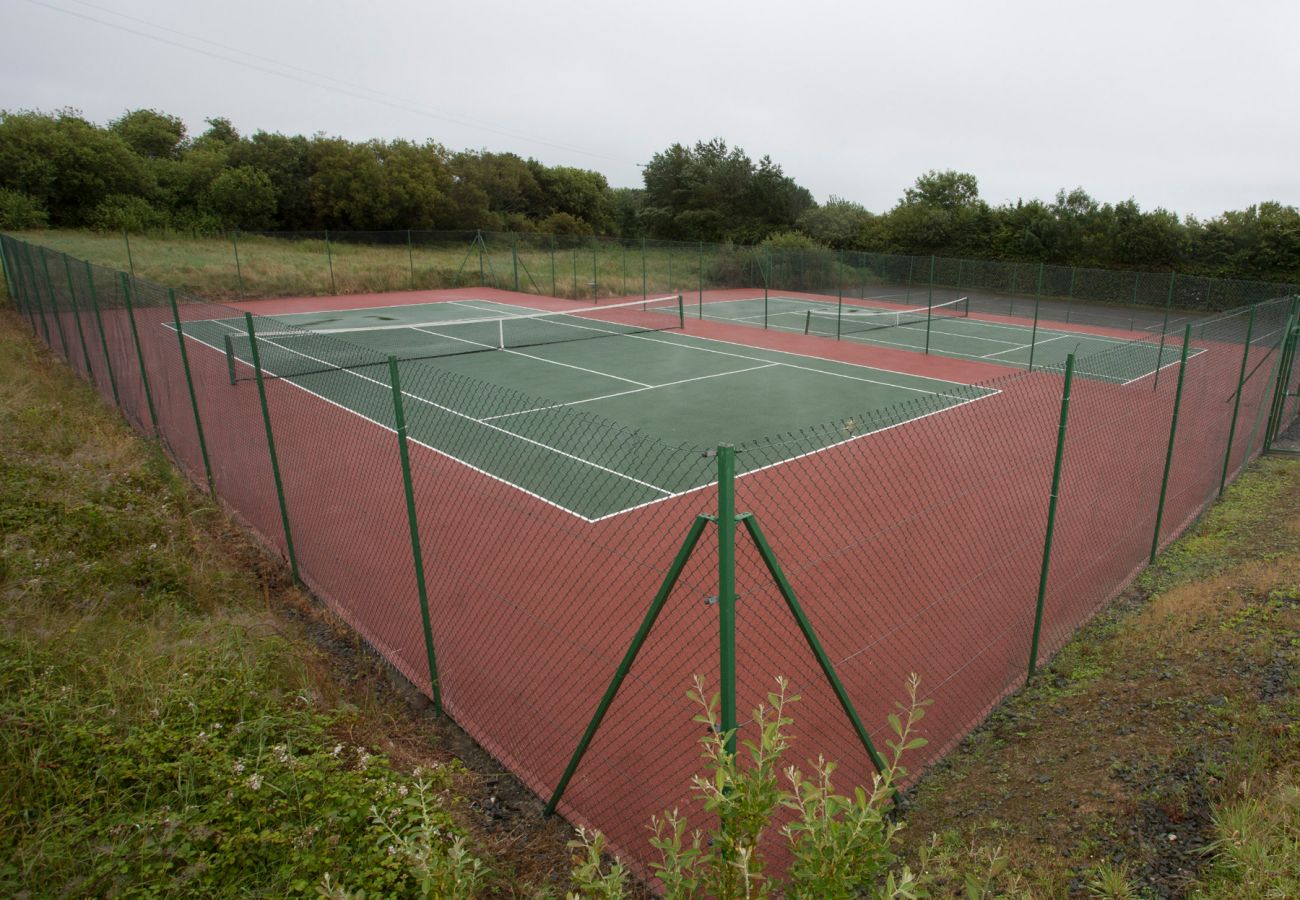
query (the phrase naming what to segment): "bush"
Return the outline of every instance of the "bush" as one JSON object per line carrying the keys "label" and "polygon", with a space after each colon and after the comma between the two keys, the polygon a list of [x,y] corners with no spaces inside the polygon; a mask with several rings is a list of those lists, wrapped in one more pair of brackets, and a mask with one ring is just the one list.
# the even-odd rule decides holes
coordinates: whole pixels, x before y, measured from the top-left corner
{"label": "bush", "polygon": [[165,213],[156,209],[141,197],[122,195],[110,195],[100,202],[91,213],[89,221],[90,227],[103,231],[124,231],[136,233],[154,231],[164,228],[167,224],[167,217]]}
{"label": "bush", "polygon": [[[800,698],[787,695],[787,681],[778,678],[778,688],[753,715],[758,741],[743,741],[744,752],[729,752],[728,741],[735,736],[720,729],[718,694],[707,698],[700,677],[688,695],[703,711],[694,718],[707,728],[700,741],[706,773],[694,778],[695,794],[719,825],[708,834],[692,828],[675,809],[651,821],[652,843],[662,861],[650,864],[668,898],[709,897],[834,897],[879,896],[911,898],[925,895],[926,873],[913,873],[893,852],[894,837],[903,826],[889,812],[903,771],[901,757],[927,743],[914,733],[930,701],[918,699],[919,680],[913,675],[907,686],[909,701],[888,719],[894,736],[884,771],[876,776],[869,791],[858,787],[852,797],[836,794],[832,781],[835,764],[819,758],[809,776],[795,765],[781,765],[792,738],[787,706]],[[580,831],[574,842],[573,896],[617,898],[625,895],[627,871],[617,860],[608,869],[600,863],[604,842],[599,832]],[[792,856],[785,883],[776,882],[768,872],[762,846],[780,809],[794,812],[792,820],[778,830]]]}
{"label": "bush", "polygon": [[786,231],[772,234],[761,242],[760,247],[781,250],[821,250],[828,249],[800,231]]}
{"label": "bush", "polygon": [[0,229],[20,229],[43,228],[48,225],[48,213],[37,199],[18,191],[0,188]]}

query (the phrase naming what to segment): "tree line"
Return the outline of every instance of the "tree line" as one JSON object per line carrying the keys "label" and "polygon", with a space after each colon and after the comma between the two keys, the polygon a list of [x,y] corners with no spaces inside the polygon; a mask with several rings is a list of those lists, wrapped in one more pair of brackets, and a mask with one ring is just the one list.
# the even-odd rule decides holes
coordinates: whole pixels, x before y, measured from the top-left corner
{"label": "tree line", "polygon": [[1203,220],[1162,209],[1143,210],[1135,199],[1101,203],[1081,188],[1060,191],[1053,199],[991,205],[980,197],[976,175],[952,171],[922,173],[891,209],[878,213],[834,195],[823,205],[767,156],[757,159],[719,139],[669,146],[645,163],[641,188],[615,188],[598,172],[485,150],[453,151],[434,141],[353,141],[322,135],[240,134],[227,118],[208,119],[206,130],[192,138],[179,117],[140,108],[100,126],[73,110],[0,112],[0,228],[85,227],[109,230],[218,232],[231,229],[288,231],[485,230],[827,247],[834,249],[988,258],[1300,282],[1300,210],[1272,200]]}

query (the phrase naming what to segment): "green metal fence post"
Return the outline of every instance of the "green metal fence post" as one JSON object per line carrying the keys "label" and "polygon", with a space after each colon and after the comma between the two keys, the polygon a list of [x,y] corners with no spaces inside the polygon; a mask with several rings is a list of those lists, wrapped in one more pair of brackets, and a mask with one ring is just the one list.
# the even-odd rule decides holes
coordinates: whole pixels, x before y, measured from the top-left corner
{"label": "green metal fence post", "polygon": [[572,274],[572,281],[573,295],[575,300],[580,299],[578,285],[576,245],[571,252]]}
{"label": "green metal fence post", "polygon": [[512,233],[511,238],[512,264],[513,280],[513,288],[517,293],[519,290],[518,256],[517,243],[517,236]]}
{"label": "green metal fence post", "polygon": [[40,318],[45,342],[47,346],[53,349],[53,343],[50,329],[40,294],[39,284],[33,259],[32,246],[24,243],[24,252],[27,259],[26,267],[30,284],[32,298]]}
{"label": "green metal fence post", "polygon": [[115,405],[121,407],[120,397],[107,341],[101,313],[98,302],[92,267],[89,261],[84,262],[86,271],[92,307],[100,337],[100,341],[110,385]]}
{"label": "green metal fence post", "polygon": [[231,237],[237,273],[237,282],[239,295],[241,300],[245,297],[244,285],[242,277],[242,268],[237,240],[237,229],[231,231]]}
{"label": "green metal fence post", "polygon": [[409,454],[408,440],[397,357],[390,354],[388,361],[406,509],[422,623],[430,681],[431,692],[436,715],[440,717],[443,713],[441,699],[440,681],[437,668],[428,599],[426,581]]}
{"label": "green metal fence post", "polygon": [[646,250],[646,240],[643,236],[641,240],[641,254],[642,264],[643,286],[643,299],[648,299],[648,284],[647,273]]}
{"label": "green metal fence post", "polygon": [[842,328],[843,302],[842,275],[843,251],[839,250],[837,258],[837,323],[836,334],[837,340],[841,338]]}
{"label": "green metal fence post", "polygon": [[722,445],[717,448],[718,489],[719,641],[721,727],[726,738],[726,749],[729,754],[735,754],[737,720],[736,711],[736,661],[735,528],[735,448],[730,445]]}
{"label": "green metal fence post", "polygon": [[20,284],[21,274],[16,252],[12,254],[12,262],[10,250],[5,249],[5,242],[13,240],[8,238],[0,238],[0,261],[3,261],[7,288],[16,308],[21,312],[26,313],[34,335],[38,333],[34,311],[26,290],[25,284]]}
{"label": "green metal fence post", "polygon": [[1070,316],[1075,287],[1075,282],[1077,271],[1077,267],[1071,267],[1070,280],[1067,298],[1065,321],[1068,324],[1070,320]]}
{"label": "green metal fence post", "polygon": [[1039,646],[1049,572],[1055,521],[1059,498],[1061,477],[1075,359],[1072,353],[1067,356],[1064,378],[1056,448],[1044,544],[1037,595],[1034,626],[1032,635],[1027,679],[1031,679],[1036,672]]}
{"label": "green metal fence post", "polygon": [[132,253],[127,229],[123,228],[122,232],[124,239],[125,247],[128,259],[128,269],[132,277],[134,277],[135,272]]}
{"label": "green metal fence post", "polygon": [[1153,564],[1159,548],[1160,533],[1174,451],[1178,420],[1192,330],[1192,326],[1190,322],[1185,326],[1178,378],[1171,421],[1170,433],[1154,530],[1149,558],[1149,562]]}
{"label": "green metal fence post", "polygon": [[556,246],[555,235],[550,235],[549,241],[550,249],[550,257],[552,281],[552,297],[558,296],[557,289],[557,279],[555,255]]}
{"label": "green metal fence post", "polygon": [[1153,380],[1153,392],[1158,390],[1160,372],[1163,366],[1163,356],[1165,345],[1170,312],[1175,287],[1176,273],[1171,271],[1166,301],[1159,348],[1159,354],[1156,365],[1156,370]]}
{"label": "green metal fence post", "polygon": [[905,290],[905,304],[910,304],[910,297],[913,278],[913,274],[915,257],[909,256],[908,259],[909,263],[907,283]]}
{"label": "green metal fence post", "polygon": [[1253,335],[1253,331],[1256,315],[1257,305],[1252,305],[1250,311],[1234,403],[1218,492],[1221,496],[1225,488],[1239,411]]}
{"label": "green metal fence post", "polygon": [[332,263],[332,254],[330,238],[328,229],[326,229],[324,239],[331,286],[331,293],[336,295],[338,294],[334,271]]}
{"label": "green metal fence post", "polygon": [[266,393],[263,373],[252,314],[246,311],[245,316],[246,330],[249,340],[251,360],[253,364],[260,405],[263,416],[265,432],[284,535],[292,576],[296,582],[301,582],[296,557],[285,496]]}
{"label": "green metal fence post", "polygon": [[597,260],[598,245],[595,239],[593,239],[592,248],[593,278],[592,282],[593,288],[593,302],[598,301],[599,292],[598,259]]}
{"label": "green metal fence post", "polygon": [[71,273],[71,268],[68,255],[64,252],[62,255],[72,312],[83,354],[87,378],[90,382],[94,383],[94,373],[84,333],[79,306],[77,302],[75,287]]}
{"label": "green metal fence post", "polygon": [[544,816],[551,817],[573,776],[662,610],[711,517],[699,514],[693,522],[645,616],[622,659],[544,810]]}
{"label": "green metal fence post", "polygon": [[1033,326],[1031,333],[1030,354],[1028,366],[1028,371],[1032,372],[1036,345],[1036,338],[1040,313],[1041,295],[1045,269],[1044,264],[1040,262],[1035,291]]}
{"label": "green metal fence post", "polygon": [[929,282],[927,298],[927,310],[925,344],[925,354],[929,355],[930,349],[933,296],[935,265],[935,256],[931,254],[930,261]]}
{"label": "green metal fence post", "polygon": [[145,364],[131,297],[130,278],[126,273],[120,273],[121,283],[131,332],[135,349],[150,418],[155,435],[160,434],[147,370]]}
{"label": "green metal fence post", "polygon": [[780,591],[806,642],[813,653],[824,675],[830,684],[842,709],[848,717],[859,740],[863,745],[877,772],[883,772],[886,764],[874,746],[831,661],[806,615],[755,517],[750,513],[743,513],[738,517],[744,524],[770,575]]}
{"label": "green metal fence post", "polygon": [[1288,389],[1295,359],[1297,328],[1297,316],[1293,306],[1281,339],[1279,358],[1276,368],[1273,395],[1270,404],[1263,445],[1264,449],[1269,449],[1280,431],[1288,393]]}
{"label": "green metal fence post", "polygon": [[408,249],[408,261],[410,277],[410,284],[411,290],[415,290],[416,286],[413,257],[413,250],[412,233],[410,229],[406,229],[406,233]]}
{"label": "green metal fence post", "polygon": [[47,253],[42,249],[40,254],[47,295],[49,299],[52,312],[63,350],[64,357],[71,365],[72,359],[66,334],[63,326],[61,313],[54,292],[52,280],[49,273]]}
{"label": "green metal fence post", "polygon": [[192,408],[206,478],[210,495],[215,496],[215,485],[206,444],[205,435],[188,357],[188,353],[177,301],[175,289],[168,289],[168,297],[173,315],[173,321],[177,334],[182,364]]}
{"label": "green metal fence post", "polygon": [[703,290],[704,274],[702,241],[698,243],[698,292],[697,311],[699,319],[703,319],[703,313],[702,309],[703,301]]}
{"label": "green metal fence post", "polygon": [[764,321],[766,326],[769,316],[769,294],[772,277],[774,270],[772,258],[772,251],[770,247],[764,251],[766,258],[766,265],[761,256],[757,261],[759,266],[760,274],[763,280],[764,300]]}
{"label": "green metal fence post", "polygon": [[0,239],[0,270],[3,271],[7,292],[16,310],[22,312],[25,305],[19,301],[18,290],[13,277],[8,260],[8,254],[5,249],[4,239]]}

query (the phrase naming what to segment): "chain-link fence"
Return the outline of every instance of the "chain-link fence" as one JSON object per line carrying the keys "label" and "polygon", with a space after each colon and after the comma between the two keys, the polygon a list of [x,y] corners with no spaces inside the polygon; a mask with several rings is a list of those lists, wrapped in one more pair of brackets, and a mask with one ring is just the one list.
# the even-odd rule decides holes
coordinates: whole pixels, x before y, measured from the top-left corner
{"label": "chain-link fence", "polygon": [[[704,318],[718,296],[834,295],[837,304],[875,300],[909,308],[960,293],[976,315],[1016,317],[1026,295],[1040,318],[1127,333],[1160,322],[1149,334],[887,409],[856,410],[830,424],[718,449],[674,445],[572,406],[547,402],[413,360],[398,360],[277,319],[209,301],[8,236],[0,238],[5,276],[17,310],[34,332],[146,435],[159,439],[180,468],[289,565],[297,578],[529,786],[572,820],[601,828],[617,851],[646,872],[648,819],[674,806],[704,823],[688,799],[700,735],[685,693],[695,673],[722,687],[727,723],[758,705],[780,674],[798,695],[796,754],[840,760],[840,785],[865,782],[908,673],[917,672],[935,707],[926,721],[931,745],[908,765],[915,772],[950,747],[1178,534],[1297,413],[1297,302],[1282,291],[1238,283],[925,258],[484,234],[440,238],[321,234],[315,273],[321,293],[475,285],[588,301],[675,293]],[[275,237],[240,238],[237,282],[285,271]],[[1238,304],[1223,314],[1180,318],[1171,309]],[[527,410],[527,425],[507,430],[492,423]]]}

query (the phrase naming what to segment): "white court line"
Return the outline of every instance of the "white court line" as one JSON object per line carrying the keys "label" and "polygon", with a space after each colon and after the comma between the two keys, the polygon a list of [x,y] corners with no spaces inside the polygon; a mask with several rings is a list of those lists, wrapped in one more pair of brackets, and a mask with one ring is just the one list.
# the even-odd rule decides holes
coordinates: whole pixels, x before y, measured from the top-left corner
{"label": "white court line", "polygon": [[[1126,386],[1149,377],[1162,370],[1171,366],[1179,364],[1180,359],[1175,359],[1170,362],[1158,367],[1157,369],[1149,371],[1126,381],[1119,382],[1120,386]],[[1081,372],[1081,374],[1090,375],[1095,378],[1114,382],[1118,380],[1113,376],[1107,376],[1091,373]],[[1190,352],[1188,356],[1189,361],[1202,354],[1209,351],[1204,348],[1196,348],[1194,352]]]}
{"label": "white court line", "polygon": [[1044,344],[1059,340],[1065,339],[1068,335],[1060,335],[1043,341],[1021,345],[1009,349],[987,354],[981,358],[990,359],[1005,354],[1012,353],[1021,350],[1036,348]]}
{"label": "white court line", "polygon": [[592,369],[548,359],[530,354],[511,348],[499,347],[495,345],[484,344],[422,327],[413,327],[412,330],[467,343],[487,349],[503,352],[542,362],[551,364],[637,385],[642,388],[655,387],[649,384]]}
{"label": "white court line", "polygon": [[[403,395],[415,401],[434,407],[457,417],[465,419],[570,459],[624,479],[663,494],[672,493],[666,489],[551,446],[442,405],[426,398],[403,391]],[[384,388],[391,390],[390,386],[379,380],[365,375],[353,369],[339,368],[334,364],[310,355],[276,343],[273,339],[266,342],[281,349],[329,367],[334,371],[341,371]]]}
{"label": "white court line", "polygon": [[784,367],[781,363],[771,362],[764,365],[694,377],[656,385],[648,385],[644,387],[607,394],[589,398],[487,417],[482,420],[484,422],[552,409],[572,406],[639,393],[649,390],[655,390],[679,385],[774,367]]}
{"label": "white court line", "polygon": [[[954,396],[940,391],[913,387],[905,385],[788,363],[780,362],[781,366],[837,377],[931,395]],[[653,338],[648,333],[624,334],[620,336],[678,347],[690,350],[713,353],[756,362],[770,362],[771,360],[673,341]],[[682,333],[682,337],[756,350],[807,359],[815,359],[806,355],[766,348],[758,348],[736,342]],[[930,378],[857,364],[828,360],[817,360],[874,371],[887,372],[941,384],[953,384],[965,387],[963,383]],[[565,322],[559,324],[581,329],[583,326]]]}
{"label": "white court line", "polygon": [[[491,472],[437,447],[408,435],[408,440],[442,457],[463,465],[467,468],[494,481],[512,488],[549,506],[571,515],[587,523],[592,524],[658,503],[710,488],[715,482],[708,482],[679,492],[669,492],[651,485],[646,485],[666,496],[611,512],[593,518],[569,508],[547,497]],[[888,425],[870,432],[865,432],[806,453],[738,474],[736,478],[742,478],[799,459],[813,455],[824,450],[909,424],[952,409],[1001,393],[997,390],[991,390],[979,397],[965,399],[960,403],[949,406],[918,416]],[[384,430],[396,434],[395,429],[364,414],[355,409],[340,403],[289,379],[283,379],[293,387],[329,405],[351,414]],[[223,356],[225,355],[225,350],[209,343],[194,335],[186,333],[187,337]],[[445,408],[424,398],[415,396],[403,390],[403,395],[420,402],[440,408]],[[486,423],[465,414],[450,410],[446,410],[451,413],[467,420],[486,425]],[[234,331],[242,333],[242,330],[228,324],[223,320],[202,320],[213,322]],[[526,440],[521,436],[507,430],[497,428],[503,433]],[[252,367],[250,363],[236,357],[237,361],[242,365]],[[786,351],[772,351],[780,354],[800,356]],[[593,465],[588,461],[575,457],[578,461]],[[852,364],[846,364],[860,368],[871,368]],[[613,473],[625,478],[631,478],[620,473]],[[169,322],[165,326],[174,328]],[[772,365],[786,365],[780,363]],[[957,382],[946,382],[952,384]]]}
{"label": "white court line", "polygon": [[[800,459],[849,443],[925,419],[1001,393],[1001,390],[990,390],[987,394],[977,397],[965,399],[961,402],[898,422],[808,451],[804,453],[736,474],[736,480]],[[604,515],[590,521],[597,522],[621,514],[646,507],[712,487],[717,481],[711,481],[704,484],[664,497],[642,503],[617,512]]]}

